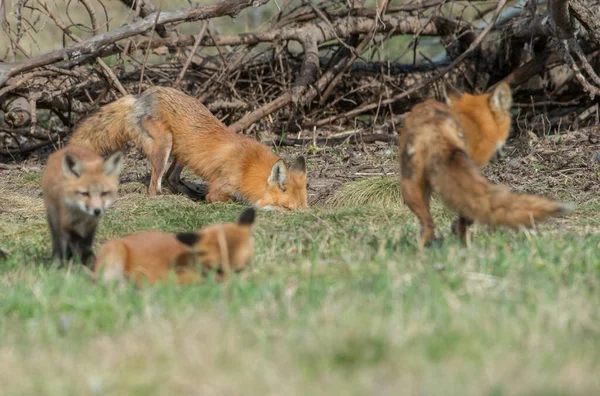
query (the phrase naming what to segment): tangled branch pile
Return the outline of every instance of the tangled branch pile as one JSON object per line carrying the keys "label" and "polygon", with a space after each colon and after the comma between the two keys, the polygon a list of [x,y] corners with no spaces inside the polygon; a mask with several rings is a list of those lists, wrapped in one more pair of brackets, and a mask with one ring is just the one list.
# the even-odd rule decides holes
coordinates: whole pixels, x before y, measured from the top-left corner
{"label": "tangled branch pile", "polygon": [[[22,155],[65,139],[76,122],[105,103],[127,94],[136,94],[153,85],[176,86],[201,100],[234,130],[262,134],[264,138],[281,144],[389,140],[406,112],[416,100],[437,95],[441,82],[448,82],[468,91],[483,90],[504,79],[514,87],[516,105],[523,110],[517,118],[520,127],[546,133],[553,129],[597,121],[600,79],[594,70],[600,70],[600,6],[594,0],[551,0],[548,8],[542,0],[499,1],[495,4],[474,0],[416,0],[400,5],[391,5],[385,0],[369,6],[362,0],[286,1],[268,5],[273,11],[256,30],[238,34],[220,34],[214,26],[214,18],[263,11],[268,0],[223,0],[216,4],[182,9],[157,8],[148,1],[121,0],[130,10],[132,23],[110,30],[97,11],[103,3],[80,0],[76,5],[87,12],[87,27],[60,13],[41,0],[18,0],[13,11],[15,22],[0,21],[10,42],[0,66],[0,107],[5,113],[5,123],[0,125],[0,156]],[[63,47],[34,57],[20,44],[24,36],[44,35],[41,24],[55,24],[63,33]],[[179,31],[184,22],[204,21],[193,25],[195,34],[185,35]],[[87,38],[80,38],[82,32],[89,33]]]}

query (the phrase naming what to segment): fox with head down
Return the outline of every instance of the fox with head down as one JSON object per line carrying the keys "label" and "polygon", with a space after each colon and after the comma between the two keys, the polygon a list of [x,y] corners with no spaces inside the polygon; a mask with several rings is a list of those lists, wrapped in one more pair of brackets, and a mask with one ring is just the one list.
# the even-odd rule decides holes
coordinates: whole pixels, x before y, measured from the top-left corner
{"label": "fox with head down", "polygon": [[[209,202],[228,202],[234,200],[241,201],[262,209],[284,211],[307,207],[307,186],[306,163],[304,157],[299,157],[291,164],[287,164],[264,145],[249,137],[237,134],[228,128],[197,100],[176,89],[164,87],[152,87],[138,97],[129,95],[105,106],[85,120],[76,129],[69,143],[86,147],[97,153],[104,154],[123,148],[131,143],[144,151],[151,165],[152,171],[149,189],[150,196],[161,192],[161,180],[166,169],[169,158],[173,156],[173,161],[166,174],[167,182],[173,190],[194,199],[204,198]],[[208,184],[208,193],[204,196],[193,191],[180,180],[181,170],[186,167],[190,168]]]}

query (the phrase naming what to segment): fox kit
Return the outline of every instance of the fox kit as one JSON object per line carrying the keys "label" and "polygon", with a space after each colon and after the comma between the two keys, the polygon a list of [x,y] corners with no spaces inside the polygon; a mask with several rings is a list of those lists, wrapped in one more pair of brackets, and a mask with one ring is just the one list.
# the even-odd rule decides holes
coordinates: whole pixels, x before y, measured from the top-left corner
{"label": "fox kit", "polygon": [[487,164],[498,149],[502,147],[508,136],[511,122],[512,95],[508,84],[499,84],[492,92],[480,95],[471,95],[454,92],[447,95],[446,104],[433,100],[428,100],[415,106],[405,120],[400,140],[401,189],[404,200],[419,219],[422,228],[420,241],[423,246],[433,238],[435,226],[429,210],[429,200],[432,192],[439,194],[447,206],[458,212],[459,217],[453,224],[453,230],[464,243],[468,226],[474,221],[490,225],[500,225],[515,228],[520,226],[531,227],[534,222],[565,211],[569,207],[534,195],[512,194],[506,187],[490,183],[480,172],[480,168]]}
{"label": "fox kit", "polygon": [[[80,124],[71,138],[71,143],[87,147],[98,153],[105,153],[122,148],[131,143],[144,151],[149,160],[152,170],[149,191],[150,196],[161,192],[161,182],[169,157],[173,156],[173,162],[167,173],[167,181],[173,190],[194,199],[203,198],[210,202],[227,202],[235,199],[247,202],[259,208],[279,210],[287,210],[307,207],[306,177],[305,158],[299,157],[289,167],[268,148],[251,138],[237,134],[229,129],[215,117],[197,100],[173,88],[152,87],[138,97],[127,96],[105,106]],[[208,192],[205,197],[195,193],[180,180],[180,173],[184,167],[189,167],[208,184]]]}
{"label": "fox kit", "polygon": [[205,275],[210,271],[215,271],[217,280],[222,281],[227,279],[231,271],[240,272],[246,267],[253,253],[253,240],[251,236],[251,229],[255,216],[255,209],[249,208],[242,212],[237,223],[212,225],[198,232],[179,233],[175,235],[157,232],[145,232],[110,241],[104,244],[98,252],[95,269],[96,278],[100,277],[105,282],[128,278],[139,284],[146,281],[151,284],[168,278],[170,273],[174,273],[179,284],[201,283]]}
{"label": "fox kit", "polygon": [[62,260],[69,260],[73,254],[79,256],[83,263],[88,263],[93,256],[91,247],[96,229],[101,217],[116,198],[118,185],[118,176],[122,166],[123,153],[117,152],[104,160],[97,154],[83,147],[68,146],[49,156],[41,181],[48,222],[51,233],[54,256]]}

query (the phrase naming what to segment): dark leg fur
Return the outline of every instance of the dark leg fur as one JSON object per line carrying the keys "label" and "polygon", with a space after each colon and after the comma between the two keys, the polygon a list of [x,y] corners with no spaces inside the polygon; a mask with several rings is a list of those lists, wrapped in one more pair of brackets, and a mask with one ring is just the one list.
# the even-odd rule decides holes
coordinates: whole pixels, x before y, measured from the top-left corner
{"label": "dark leg fur", "polygon": [[176,158],[174,159],[166,174],[167,182],[171,188],[173,192],[178,193],[184,195],[193,200],[206,200],[207,191],[196,191],[183,182],[180,177],[184,166],[177,164]]}
{"label": "dark leg fur", "polygon": [[458,236],[462,244],[466,244],[466,236],[468,229],[468,227],[472,225],[473,221],[469,219],[462,216],[460,216],[453,221],[451,228],[452,228],[452,232]]}
{"label": "dark leg fur", "polygon": [[62,231],[58,222],[58,214],[54,210],[48,209],[47,212],[47,217],[49,228],[51,233],[52,245],[52,256],[61,260],[68,260],[69,256],[68,241],[68,236]]}
{"label": "dark leg fur", "polygon": [[90,267],[94,260],[95,256],[92,249],[92,245],[96,230],[95,226],[87,235],[81,236],[75,233],[69,233],[69,244],[71,249],[76,256],[80,258],[81,262],[88,267]]}

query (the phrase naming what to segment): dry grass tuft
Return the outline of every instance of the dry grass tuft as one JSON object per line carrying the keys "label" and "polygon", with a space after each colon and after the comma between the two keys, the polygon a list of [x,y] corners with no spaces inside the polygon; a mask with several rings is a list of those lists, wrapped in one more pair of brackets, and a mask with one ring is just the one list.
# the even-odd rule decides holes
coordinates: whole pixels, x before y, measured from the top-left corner
{"label": "dry grass tuft", "polygon": [[399,208],[406,209],[401,196],[400,188],[398,179],[394,177],[374,177],[359,179],[345,184],[326,202],[333,207],[352,206],[360,207],[365,206],[371,206],[389,208]]}

